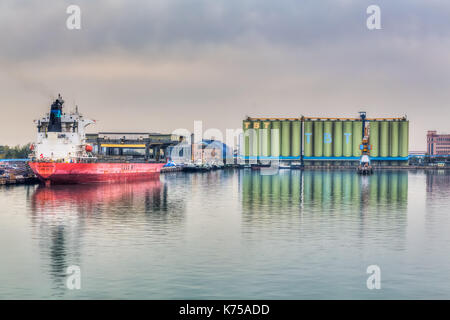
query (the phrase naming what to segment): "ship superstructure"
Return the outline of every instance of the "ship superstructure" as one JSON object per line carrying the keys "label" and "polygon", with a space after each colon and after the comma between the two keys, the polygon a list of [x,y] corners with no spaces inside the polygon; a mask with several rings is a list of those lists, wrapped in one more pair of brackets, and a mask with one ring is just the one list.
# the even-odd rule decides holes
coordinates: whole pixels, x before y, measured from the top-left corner
{"label": "ship superstructure", "polygon": [[59,94],[58,98],[52,103],[50,111],[46,116],[35,121],[38,130],[36,143],[34,145],[34,153],[33,158],[38,161],[48,161],[77,162],[81,159],[89,158],[90,154],[87,151],[91,149],[86,143],[85,128],[96,121],[89,119],[85,119],[78,111],[78,106],[74,112],[66,113],[63,110],[64,101]]}

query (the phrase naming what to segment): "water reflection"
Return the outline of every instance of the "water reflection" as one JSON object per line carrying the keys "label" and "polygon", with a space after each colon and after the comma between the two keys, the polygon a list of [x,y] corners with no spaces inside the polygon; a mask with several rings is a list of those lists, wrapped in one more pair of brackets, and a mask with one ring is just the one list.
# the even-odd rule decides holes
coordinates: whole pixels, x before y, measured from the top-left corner
{"label": "water reflection", "polygon": [[440,197],[444,196],[447,197],[450,192],[450,170],[432,170],[427,172],[426,177],[426,181],[427,199],[431,200],[436,197]]}
{"label": "water reflection", "polygon": [[38,187],[34,192],[31,198],[31,217],[33,237],[38,239],[43,261],[53,282],[52,291],[54,295],[59,296],[66,294],[65,286],[66,272],[67,267],[71,265],[82,265],[82,246],[85,234],[95,232],[99,237],[124,237],[128,234],[132,236],[133,232],[138,232],[140,228],[146,228],[149,232],[169,233],[163,226],[169,224],[171,228],[177,227],[184,219],[184,204],[179,201],[171,201],[166,185],[162,184],[159,179],[143,182],[116,184],[66,185],[57,185],[49,187]]}
{"label": "water reflection", "polygon": [[[133,206],[136,199],[145,199],[144,205],[150,200],[154,205],[156,209],[160,209],[162,204],[160,195],[161,185],[160,180],[154,180],[149,182],[130,183],[120,184],[97,184],[75,185],[55,185],[48,188],[41,186],[34,192],[32,200],[32,209],[33,213],[55,214],[61,211],[61,206],[74,208],[81,214],[92,214],[102,206],[113,207],[120,203],[124,205],[128,205]],[[146,209],[151,211],[151,208]]]}
{"label": "water reflection", "polygon": [[264,175],[257,171],[243,170],[240,175],[240,185],[242,192],[243,221],[246,235],[255,234],[249,230],[260,228],[272,231],[277,228],[281,230],[289,229],[306,230],[323,235],[324,229],[332,236],[338,237],[342,234],[354,232],[360,239],[369,238],[376,239],[385,229],[394,240],[394,245],[403,246],[403,242],[407,223],[408,171],[381,171],[369,176],[361,176],[352,171],[282,171],[277,175]]}
{"label": "water reflection", "polygon": [[362,209],[371,206],[389,204],[391,208],[402,208],[407,204],[408,184],[408,172],[382,171],[370,176],[361,176],[349,171],[285,171],[275,175],[264,175],[254,171],[244,170],[241,174],[242,201],[245,209],[251,211],[255,211],[265,208],[303,207],[309,203],[324,209],[330,208],[337,209],[344,205]]}
{"label": "water reflection", "polygon": [[[49,189],[19,186],[0,189],[0,235],[3,260],[0,270],[0,297],[62,298],[83,298],[222,299],[237,297],[244,299],[297,299],[375,298],[436,298],[449,297],[449,267],[450,221],[448,196],[450,185],[448,173],[438,171],[377,171],[373,176],[361,177],[350,171],[282,171],[277,176],[265,176],[249,170],[225,170],[205,173],[174,173],[161,175],[161,181],[140,184],[76,186],[56,186]],[[372,264],[380,265],[386,285],[378,293],[366,288],[366,267]],[[82,272],[82,290],[65,290],[65,270],[68,265],[80,265]]]}
{"label": "water reflection", "polygon": [[450,237],[448,231],[448,225],[450,222],[450,217],[448,213],[448,209],[450,189],[450,170],[430,170],[426,172],[426,206],[425,225],[428,237],[431,244],[430,247],[438,248],[443,247],[442,244],[443,239],[450,243]]}

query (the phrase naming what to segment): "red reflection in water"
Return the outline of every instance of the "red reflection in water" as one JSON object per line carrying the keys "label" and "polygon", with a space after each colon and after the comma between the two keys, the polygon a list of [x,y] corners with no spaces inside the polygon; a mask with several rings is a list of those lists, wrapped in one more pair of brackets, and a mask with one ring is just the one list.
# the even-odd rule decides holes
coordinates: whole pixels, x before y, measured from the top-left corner
{"label": "red reflection in water", "polygon": [[98,184],[72,185],[54,185],[50,187],[40,187],[34,192],[31,202],[31,206],[33,213],[53,213],[55,209],[64,206],[73,206],[88,208],[104,204],[106,205],[114,203],[122,202],[126,203],[135,200],[142,199],[149,196],[153,198],[160,198],[161,184],[159,178],[154,180],[149,181],[125,183]]}

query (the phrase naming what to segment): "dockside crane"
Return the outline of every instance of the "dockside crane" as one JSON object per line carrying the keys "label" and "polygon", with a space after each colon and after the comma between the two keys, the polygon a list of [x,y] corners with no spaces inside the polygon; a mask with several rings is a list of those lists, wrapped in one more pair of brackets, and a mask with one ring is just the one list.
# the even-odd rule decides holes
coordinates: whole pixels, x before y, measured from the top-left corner
{"label": "dockside crane", "polygon": [[363,111],[359,112],[362,123],[362,144],[360,145],[361,155],[358,167],[357,168],[357,173],[367,175],[373,173],[373,168],[371,164],[370,155],[371,146],[370,143],[370,128],[365,124],[367,123],[366,116],[366,112]]}

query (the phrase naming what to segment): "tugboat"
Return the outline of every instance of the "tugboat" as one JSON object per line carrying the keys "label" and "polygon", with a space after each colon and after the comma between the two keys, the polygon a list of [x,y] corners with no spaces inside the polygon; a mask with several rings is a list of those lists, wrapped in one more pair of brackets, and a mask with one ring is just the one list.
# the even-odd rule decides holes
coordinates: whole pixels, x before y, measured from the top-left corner
{"label": "tugboat", "polygon": [[358,174],[367,175],[372,174],[373,172],[373,168],[370,162],[370,158],[369,155],[362,155],[360,159],[360,161],[359,165],[357,169]]}
{"label": "tugboat", "polygon": [[141,179],[158,178],[164,163],[122,163],[98,162],[96,157],[92,154],[93,148],[86,143],[85,128],[96,121],[84,118],[78,111],[78,106],[74,113],[63,113],[64,99],[59,95],[51,106],[50,113],[35,122],[38,128],[37,141],[32,147],[31,160],[28,164],[38,178],[47,185],[54,184],[94,183],[100,182],[131,181]]}

